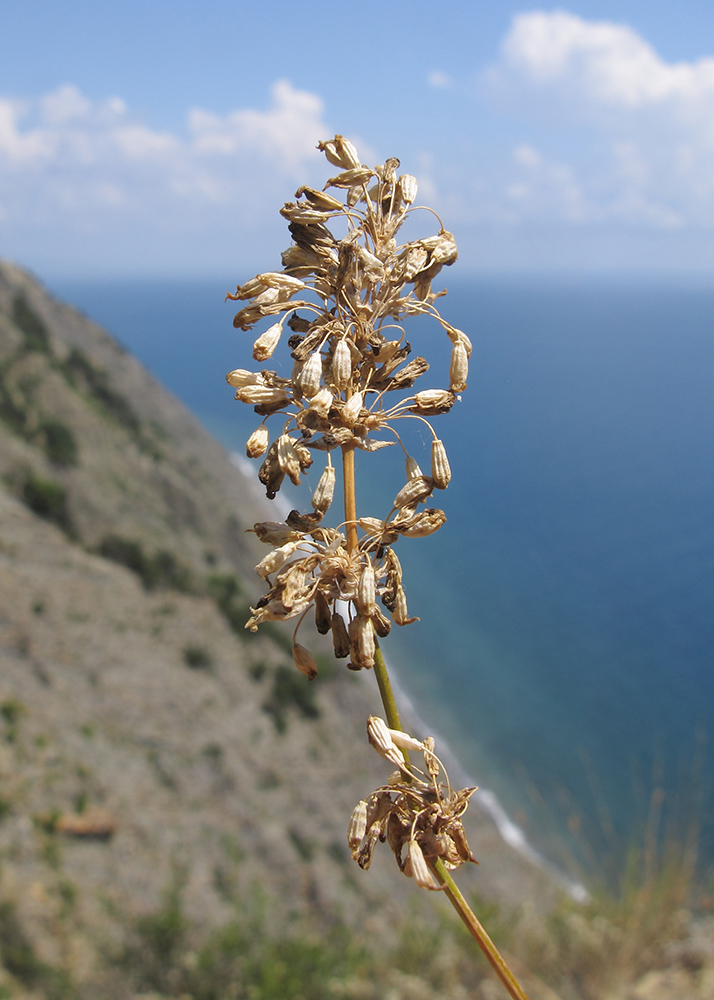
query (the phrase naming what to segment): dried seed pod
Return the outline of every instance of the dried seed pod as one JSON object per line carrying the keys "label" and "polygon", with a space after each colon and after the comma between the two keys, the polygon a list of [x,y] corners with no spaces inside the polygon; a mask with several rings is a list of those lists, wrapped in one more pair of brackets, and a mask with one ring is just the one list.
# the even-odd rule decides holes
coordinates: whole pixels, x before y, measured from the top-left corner
{"label": "dried seed pod", "polygon": [[345,340],[341,338],[336,345],[334,351],[331,366],[331,375],[333,384],[338,390],[343,391],[350,382],[352,370],[352,361],[350,348]]}
{"label": "dried seed pod", "polygon": [[449,412],[456,400],[456,396],[453,392],[445,390],[434,389],[430,390],[424,390],[415,394],[413,398],[413,406],[409,408],[409,412],[424,416],[437,415]]}
{"label": "dried seed pod", "polygon": [[402,626],[418,621],[418,617],[409,617],[405,592],[400,584],[396,589],[395,599],[393,608],[391,608],[393,619],[396,624]]}
{"label": "dried seed pod", "polygon": [[431,476],[436,487],[443,490],[448,486],[451,478],[451,472],[445,448],[441,439],[433,439],[431,447]]}
{"label": "dried seed pod", "polygon": [[370,561],[363,568],[359,580],[357,596],[357,606],[360,614],[370,617],[375,613],[376,609],[375,596],[376,598],[375,575],[374,568]]}
{"label": "dried seed pod", "polygon": [[378,606],[375,606],[375,609],[372,618],[373,625],[376,633],[379,638],[386,638],[389,634],[391,630],[391,621],[386,617]]}
{"label": "dried seed pod", "polygon": [[440,890],[441,886],[437,882],[427,864],[422,851],[416,839],[412,836],[409,841],[408,856],[410,863],[411,871],[416,883],[419,887],[431,890]]}
{"label": "dried seed pod", "polygon": [[296,541],[301,537],[299,532],[292,529],[284,522],[267,521],[255,523],[252,529],[260,541],[275,546],[281,546],[290,541]]}
{"label": "dried seed pod", "polygon": [[368,740],[375,750],[385,759],[396,765],[400,769],[404,769],[405,763],[404,758],[394,743],[386,723],[379,717],[369,715],[367,726]]}
{"label": "dried seed pod", "polygon": [[322,357],[319,351],[312,353],[299,374],[299,386],[304,396],[310,399],[316,395],[320,388],[320,383],[322,371]]}
{"label": "dried seed pod", "polygon": [[408,481],[412,479],[418,478],[423,476],[422,470],[416,461],[412,456],[408,455],[406,459],[405,468],[406,466],[406,477]]}
{"label": "dried seed pod", "polygon": [[425,537],[434,533],[445,523],[447,519],[444,510],[429,508],[404,519],[396,517],[392,522],[392,526],[401,535],[412,538]]}
{"label": "dried seed pod", "polygon": [[367,824],[367,801],[361,800],[354,809],[350,819],[348,830],[348,844],[352,853],[353,859],[356,859],[356,855],[366,832]]}
{"label": "dried seed pod", "polygon": [[336,658],[346,658],[350,652],[350,641],[348,632],[343,618],[338,612],[334,612],[332,616],[331,622],[334,652]]}
{"label": "dried seed pod", "polygon": [[409,174],[402,174],[398,180],[398,186],[401,199],[405,204],[410,205],[415,201],[418,189],[418,184],[416,178]]}
{"label": "dried seed pod", "polygon": [[355,392],[345,404],[342,411],[342,418],[344,423],[352,428],[358,419],[363,406],[363,394],[360,392]]}
{"label": "dried seed pod", "polygon": [[257,458],[263,455],[268,448],[269,440],[269,432],[266,424],[261,424],[250,436],[246,444],[246,453],[248,458]]}
{"label": "dried seed pod", "polygon": [[433,491],[435,485],[434,481],[431,477],[422,475],[409,480],[405,486],[398,493],[393,502],[393,506],[398,509],[411,507],[423,501],[430,496]]}
{"label": "dried seed pod", "polygon": [[348,169],[360,166],[359,156],[356,149],[352,143],[340,135],[336,135],[334,139],[318,143],[317,148],[324,153],[329,163],[344,169]]}
{"label": "dried seed pod", "polygon": [[323,593],[318,589],[315,593],[315,618],[316,628],[319,633],[323,635],[327,634],[331,628],[331,611],[327,600]]}
{"label": "dried seed pod", "polygon": [[327,387],[322,387],[310,400],[309,409],[315,411],[321,418],[327,418],[331,407],[334,401],[334,396]]}
{"label": "dried seed pod", "polygon": [[374,632],[370,619],[358,613],[349,624],[348,631],[350,639],[352,659],[358,668],[370,668],[374,666],[374,655],[375,651]]}
{"label": "dried seed pod", "polygon": [[280,469],[283,473],[289,477],[293,485],[300,485],[301,481],[300,474],[300,463],[293,439],[288,434],[281,434],[277,441],[277,458]]}
{"label": "dried seed pod", "polygon": [[334,494],[336,478],[336,472],[334,466],[330,463],[325,467],[317,486],[313,494],[312,501],[313,508],[323,514],[328,510],[332,502]]}
{"label": "dried seed pod", "polygon": [[462,331],[453,327],[442,320],[442,323],[453,345],[461,342],[466,349],[467,357],[470,357],[472,352],[472,344],[468,336]]}
{"label": "dried seed pod", "polygon": [[317,664],[311,653],[302,645],[294,643],[292,649],[292,653],[294,662],[297,667],[309,680],[313,680],[317,675],[318,671]]}
{"label": "dried seed pod", "polygon": [[286,543],[267,554],[255,568],[255,572],[263,579],[267,579],[272,574],[279,570],[294,553],[300,543],[299,539]]}
{"label": "dried seed pod", "polygon": [[233,387],[238,389],[253,385],[263,384],[263,377],[262,373],[255,373],[242,369],[238,369],[230,372],[226,376],[226,381]]}
{"label": "dried seed pod", "polygon": [[464,391],[467,387],[468,369],[468,356],[465,344],[459,340],[452,348],[450,367],[450,388],[452,392],[456,393]]}
{"label": "dried seed pod", "polygon": [[257,361],[264,361],[271,357],[279,342],[282,331],[282,322],[278,322],[266,330],[258,337],[253,346],[253,358]]}
{"label": "dried seed pod", "polygon": [[240,388],[236,391],[235,399],[251,405],[263,405],[267,404],[281,407],[288,404],[289,398],[284,388],[280,387],[270,387],[263,385],[252,385]]}
{"label": "dried seed pod", "polygon": [[318,191],[306,185],[301,185],[295,193],[296,198],[304,197],[313,205],[317,208],[327,212],[340,211],[344,208],[341,202],[324,192]]}
{"label": "dried seed pod", "polygon": [[419,752],[423,752],[425,748],[423,743],[415,739],[415,738],[400,730],[395,730],[390,728],[388,731],[393,741],[398,748],[403,750]]}

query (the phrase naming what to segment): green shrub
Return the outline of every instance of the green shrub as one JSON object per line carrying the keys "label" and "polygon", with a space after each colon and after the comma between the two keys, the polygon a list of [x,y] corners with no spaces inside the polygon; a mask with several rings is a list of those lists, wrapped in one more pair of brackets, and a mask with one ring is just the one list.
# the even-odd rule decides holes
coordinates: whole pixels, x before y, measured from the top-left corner
{"label": "green shrub", "polygon": [[72,348],[61,366],[61,370],[69,382],[74,386],[81,386],[100,405],[104,412],[125,428],[136,437],[140,436],[141,422],[128,401],[112,386],[107,372],[91,360],[84,352],[77,348]]}
{"label": "green shrub", "polygon": [[261,707],[272,718],[277,731],[282,734],[287,729],[287,714],[289,709],[294,709],[305,718],[313,719],[319,717],[320,711],[316,701],[316,691],[295,668],[282,665],[275,670],[269,695]]}
{"label": "green shrub", "polygon": [[30,306],[23,292],[19,292],[14,298],[13,305],[12,318],[16,326],[20,329],[24,336],[23,348],[28,351],[32,351],[49,354],[51,350],[50,338],[48,330],[44,322],[34,311]]}
{"label": "green shrub", "polygon": [[104,537],[97,548],[98,554],[131,570],[139,576],[147,590],[170,589],[189,594],[193,590],[192,577],[189,569],[181,564],[172,552],[165,550],[158,550],[153,556],[149,556],[138,541],[111,534]]}
{"label": "green shrub", "polygon": [[189,645],[183,649],[183,655],[184,661],[189,668],[194,669],[205,669],[210,668],[213,664],[213,659],[210,653],[204,648],[199,646]]}
{"label": "green shrub", "polygon": [[75,533],[68,507],[67,498],[67,492],[64,486],[51,480],[44,479],[33,472],[29,472],[26,477],[22,489],[21,498],[30,510],[44,519],[56,524],[70,537],[74,537]]}
{"label": "green shrub", "polygon": [[39,431],[45,452],[50,461],[59,466],[67,467],[76,465],[78,460],[78,446],[74,435],[70,428],[58,419],[50,417],[43,420],[39,427]]}
{"label": "green shrub", "polygon": [[207,586],[210,594],[214,599],[219,610],[237,636],[243,639],[247,638],[245,625],[251,615],[249,602],[243,595],[243,588],[238,578],[233,574],[216,574],[208,577]]}

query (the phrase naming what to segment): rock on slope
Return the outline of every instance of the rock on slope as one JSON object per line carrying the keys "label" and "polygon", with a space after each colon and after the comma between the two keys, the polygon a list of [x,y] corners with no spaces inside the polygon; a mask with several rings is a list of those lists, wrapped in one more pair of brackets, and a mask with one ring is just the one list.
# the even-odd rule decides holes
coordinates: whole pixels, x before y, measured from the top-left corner
{"label": "rock on slope", "polygon": [[[294,670],[279,632],[252,636],[242,631],[258,546],[245,529],[261,516],[240,473],[188,412],[102,330],[68,306],[53,300],[30,276],[10,264],[0,263],[0,846],[0,933],[25,941],[42,963],[69,969],[74,982],[89,981],[137,915],[153,911],[179,881],[186,914],[200,926],[222,923],[254,888],[279,903],[283,918],[307,912],[341,913],[348,922],[383,930],[417,890],[399,874],[385,851],[365,874],[348,859],[345,825],[355,801],[386,779],[385,769],[364,740],[364,719],[378,704],[371,684],[328,665],[313,686]],[[528,869],[502,845],[490,823],[475,815],[469,832],[477,852],[494,859],[475,875],[480,892],[517,894]]]}

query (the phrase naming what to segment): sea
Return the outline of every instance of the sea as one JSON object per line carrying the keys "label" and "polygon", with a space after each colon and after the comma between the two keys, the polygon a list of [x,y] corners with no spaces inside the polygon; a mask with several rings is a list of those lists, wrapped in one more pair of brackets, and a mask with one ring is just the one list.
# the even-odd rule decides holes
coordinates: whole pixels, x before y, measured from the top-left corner
{"label": "sea", "polygon": [[[384,643],[385,655],[426,730],[445,740],[470,780],[479,785],[506,835],[562,868],[598,878],[643,837],[656,831],[662,842],[681,842],[697,831],[703,871],[714,867],[714,383],[714,281],[601,277],[534,278],[509,276],[454,280],[438,303],[444,316],[473,340],[468,387],[451,413],[432,421],[448,452],[454,479],[436,502],[446,511],[447,523],[432,537],[398,542],[410,612],[421,621],[393,631]],[[243,454],[245,440],[259,421],[249,408],[235,402],[223,375],[236,367],[251,368],[252,335],[232,329],[233,303],[223,301],[237,278],[218,275],[213,281],[56,281],[51,290],[95,319],[154,373],[232,453]],[[403,454],[397,445],[374,454],[358,455],[358,515],[385,516],[404,479]],[[416,388],[443,387],[447,380],[450,343],[437,323],[419,318],[406,328],[411,347],[433,365]],[[428,470],[430,431],[418,421],[403,421],[398,430],[408,450]],[[270,365],[289,369],[286,349]]]}

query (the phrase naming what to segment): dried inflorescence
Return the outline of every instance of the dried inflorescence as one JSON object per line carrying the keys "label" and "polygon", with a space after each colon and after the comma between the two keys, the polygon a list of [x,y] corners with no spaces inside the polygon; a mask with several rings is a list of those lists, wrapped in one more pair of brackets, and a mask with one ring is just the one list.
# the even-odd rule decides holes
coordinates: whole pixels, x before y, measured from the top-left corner
{"label": "dried inflorescence", "polygon": [[[400,731],[389,729],[381,718],[371,716],[368,721],[368,739],[377,752],[397,768],[387,783],[358,804],[353,812],[348,829],[348,841],[354,860],[364,869],[369,868],[376,843],[386,841],[394,852],[400,871],[413,878],[421,888],[441,889],[430,866],[439,858],[447,868],[455,868],[467,861],[476,862],[467,841],[461,819],[476,788],[452,791],[445,769],[434,753],[434,740],[430,737],[421,742]],[[422,752],[425,766],[423,771],[407,763],[404,751]]]}
{"label": "dried inflorescence", "polygon": [[[399,161],[393,158],[374,168],[363,166],[352,144],[340,135],[318,146],[339,172],[328,180],[322,192],[303,185],[280,212],[287,219],[294,244],[282,254],[283,271],[259,274],[227,297],[246,303],[233,320],[238,329],[249,330],[266,317],[274,321],[254,340],[253,358],[261,363],[273,357],[288,327],[287,345],[293,365],[289,378],[270,370],[235,370],[226,376],[238,400],[251,405],[263,421],[246,442],[249,458],[264,458],[258,476],[269,498],[275,498],[286,477],[296,486],[321,452],[327,460],[312,497],[311,512],[292,511],[285,522],[255,525],[259,539],[275,547],[256,569],[270,586],[246,626],[254,631],[261,622],[296,618],[314,607],[319,632],[332,632],[336,655],[349,658],[353,669],[373,666],[375,635],[385,636],[391,623],[376,602],[377,596],[397,625],[416,620],[408,615],[400,564],[392,547],[400,536],[421,537],[437,531],[446,520],[443,510],[423,507],[436,490],[446,489],[451,477],[446,451],[427,419],[448,412],[466,386],[471,341],[439,315],[430,283],[442,268],[456,261],[457,249],[452,235],[440,226],[438,234],[397,245],[397,232],[416,207],[417,182],[410,174],[397,175]],[[365,517],[348,524],[345,533],[321,525],[334,495],[336,472],[330,455],[335,449],[373,451],[401,441],[393,424],[404,418],[420,420],[430,428],[433,438],[429,473],[425,475],[406,450],[406,480],[385,519]],[[446,333],[451,351],[449,387],[410,392],[430,366],[422,356],[412,357],[401,321],[413,315],[430,315]],[[296,646],[295,663],[307,676],[314,676],[315,663],[304,648]],[[266,421],[272,416],[281,422],[272,441]],[[336,223],[346,234],[338,239],[326,223]],[[327,191],[344,192],[344,201]]]}

